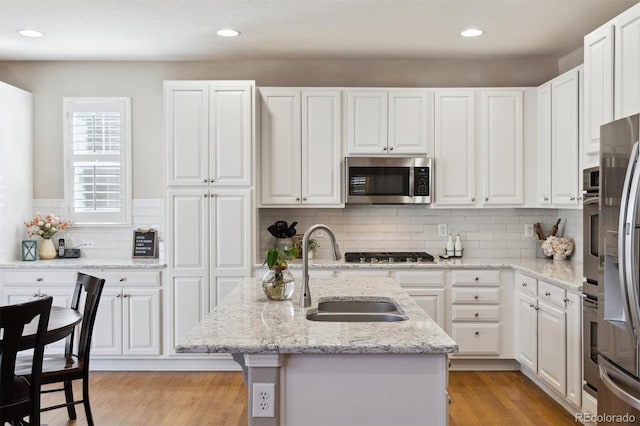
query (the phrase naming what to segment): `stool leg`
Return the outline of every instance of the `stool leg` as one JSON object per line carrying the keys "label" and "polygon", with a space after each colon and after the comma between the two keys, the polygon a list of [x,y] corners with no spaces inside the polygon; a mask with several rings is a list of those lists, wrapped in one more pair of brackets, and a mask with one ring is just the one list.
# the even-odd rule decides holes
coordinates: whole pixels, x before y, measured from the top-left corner
{"label": "stool leg", "polygon": [[68,381],[64,381],[64,390],[66,402],[68,404],[67,408],[69,419],[75,420],[77,417],[74,403],[73,389],[71,380],[66,380]]}

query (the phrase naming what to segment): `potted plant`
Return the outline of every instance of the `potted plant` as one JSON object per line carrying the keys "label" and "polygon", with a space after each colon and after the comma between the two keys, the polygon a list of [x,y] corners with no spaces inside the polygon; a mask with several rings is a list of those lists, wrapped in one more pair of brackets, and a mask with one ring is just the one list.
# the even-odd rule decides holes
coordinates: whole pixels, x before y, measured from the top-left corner
{"label": "potted plant", "polygon": [[39,259],[55,259],[57,255],[57,252],[53,243],[52,238],[58,231],[65,230],[68,226],[70,222],[63,221],[51,213],[44,217],[41,217],[40,213],[37,213],[35,217],[30,221],[25,223],[29,236],[40,236],[43,240],[38,250]]}
{"label": "potted plant", "polygon": [[568,256],[572,254],[574,249],[574,245],[573,241],[567,238],[562,238],[554,236],[549,236],[541,245],[543,252],[546,256],[553,256],[553,260],[566,260]]}
{"label": "potted plant", "polygon": [[314,256],[315,252],[319,247],[317,240],[310,238],[308,241],[308,259],[312,259]]}
{"label": "potted plant", "polygon": [[291,298],[295,287],[294,277],[288,269],[287,261],[295,258],[298,251],[294,248],[281,249],[275,248],[269,248],[266,252],[266,258],[264,262],[269,269],[262,279],[262,285],[265,295],[271,300],[286,300]]}

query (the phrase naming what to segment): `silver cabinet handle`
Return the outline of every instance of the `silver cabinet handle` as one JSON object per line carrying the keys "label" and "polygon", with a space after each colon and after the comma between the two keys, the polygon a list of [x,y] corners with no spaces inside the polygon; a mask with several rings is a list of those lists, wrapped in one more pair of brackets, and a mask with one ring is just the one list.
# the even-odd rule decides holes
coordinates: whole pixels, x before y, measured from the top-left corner
{"label": "silver cabinet handle", "polygon": [[126,298],[129,296],[128,294],[124,294],[123,297]]}
{"label": "silver cabinet handle", "polygon": [[208,183],[208,179],[204,178],[203,181],[204,183]]}
{"label": "silver cabinet handle", "polygon": [[118,294],[114,297],[119,298],[121,297],[121,294]]}
{"label": "silver cabinet handle", "polygon": [[302,200],[304,201],[307,201],[307,198],[305,197],[304,196]]}
{"label": "silver cabinet handle", "polygon": [[565,297],[564,299],[563,297],[563,301],[566,303],[569,302],[569,298]]}
{"label": "silver cabinet handle", "polygon": [[296,197],[296,201],[300,201],[301,200],[300,197]]}
{"label": "silver cabinet handle", "polygon": [[35,280],[38,282],[40,282],[44,281],[43,277],[37,277]]}
{"label": "silver cabinet handle", "polygon": [[529,304],[529,307],[532,309],[536,307],[532,304]]}
{"label": "silver cabinet handle", "polygon": [[383,150],[386,151],[387,149],[387,147],[383,147]]}
{"label": "silver cabinet handle", "polygon": [[527,287],[527,283],[526,282],[522,282],[521,285],[523,287]]}
{"label": "silver cabinet handle", "polygon": [[474,280],[475,281],[477,281],[475,282],[479,281],[479,277],[475,277]]}
{"label": "silver cabinet handle", "polygon": [[475,331],[474,334],[477,336],[480,334],[479,331]]}
{"label": "silver cabinet handle", "polygon": [[570,199],[570,201],[575,201],[576,199],[576,197],[575,196],[571,196]]}
{"label": "silver cabinet handle", "polygon": [[474,317],[477,317],[475,318],[479,317],[479,313],[477,311],[474,315]]}
{"label": "silver cabinet handle", "polygon": [[393,150],[395,148],[391,147],[390,146],[389,150]]}
{"label": "silver cabinet handle", "polygon": [[485,197],[485,202],[489,201],[489,197]]}
{"label": "silver cabinet handle", "polygon": [[123,282],[127,281],[126,277],[123,277],[119,279],[119,282]]}
{"label": "silver cabinet handle", "polygon": [[471,200],[473,202],[475,202],[475,197],[472,197]]}
{"label": "silver cabinet handle", "polygon": [[551,295],[550,292],[546,291],[548,292],[545,292],[545,296],[549,297]]}
{"label": "silver cabinet handle", "polygon": [[543,199],[544,201],[548,201],[549,199],[549,198],[545,196]]}
{"label": "silver cabinet handle", "polygon": [[33,293],[32,297],[38,297],[39,295],[37,292],[35,293]]}
{"label": "silver cabinet handle", "polygon": [[478,300],[479,298],[478,294],[477,296],[476,294],[474,297],[475,300]]}
{"label": "silver cabinet handle", "polygon": [[205,193],[204,196],[204,198],[206,198],[210,195],[206,193]]}
{"label": "silver cabinet handle", "polygon": [[212,178],[208,181],[212,183],[216,181],[214,180],[216,179]]}

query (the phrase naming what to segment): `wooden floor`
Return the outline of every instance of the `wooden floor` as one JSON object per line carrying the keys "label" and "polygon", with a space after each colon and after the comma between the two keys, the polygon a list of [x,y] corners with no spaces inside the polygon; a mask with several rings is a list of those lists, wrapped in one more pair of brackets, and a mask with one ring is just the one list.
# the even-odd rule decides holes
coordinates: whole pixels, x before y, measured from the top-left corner
{"label": "wooden floor", "polygon": [[[226,372],[205,373],[197,372],[93,372],[91,376],[90,391],[95,424],[99,426],[126,425],[172,425],[247,425],[247,407],[245,390],[240,373]],[[450,426],[493,425],[577,425],[573,417],[519,372],[450,372],[448,389],[452,399],[450,407]],[[50,426],[73,425],[87,425],[83,409],[80,404],[77,409],[78,421],[68,421],[65,409],[43,413],[42,422]],[[64,397],[62,392],[43,396],[43,406],[58,402]],[[73,385],[77,394],[80,390],[80,382]]]}

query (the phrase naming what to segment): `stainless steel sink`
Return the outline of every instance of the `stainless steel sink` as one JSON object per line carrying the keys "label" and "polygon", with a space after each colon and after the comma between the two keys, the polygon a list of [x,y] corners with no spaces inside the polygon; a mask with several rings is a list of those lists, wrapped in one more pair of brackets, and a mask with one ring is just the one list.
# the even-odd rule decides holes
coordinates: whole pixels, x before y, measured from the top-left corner
{"label": "stainless steel sink", "polygon": [[317,308],[308,310],[306,316],[308,320],[317,321],[340,322],[388,322],[403,321],[409,318],[405,315],[394,301],[390,299],[382,300],[357,300],[340,300],[320,301]]}

